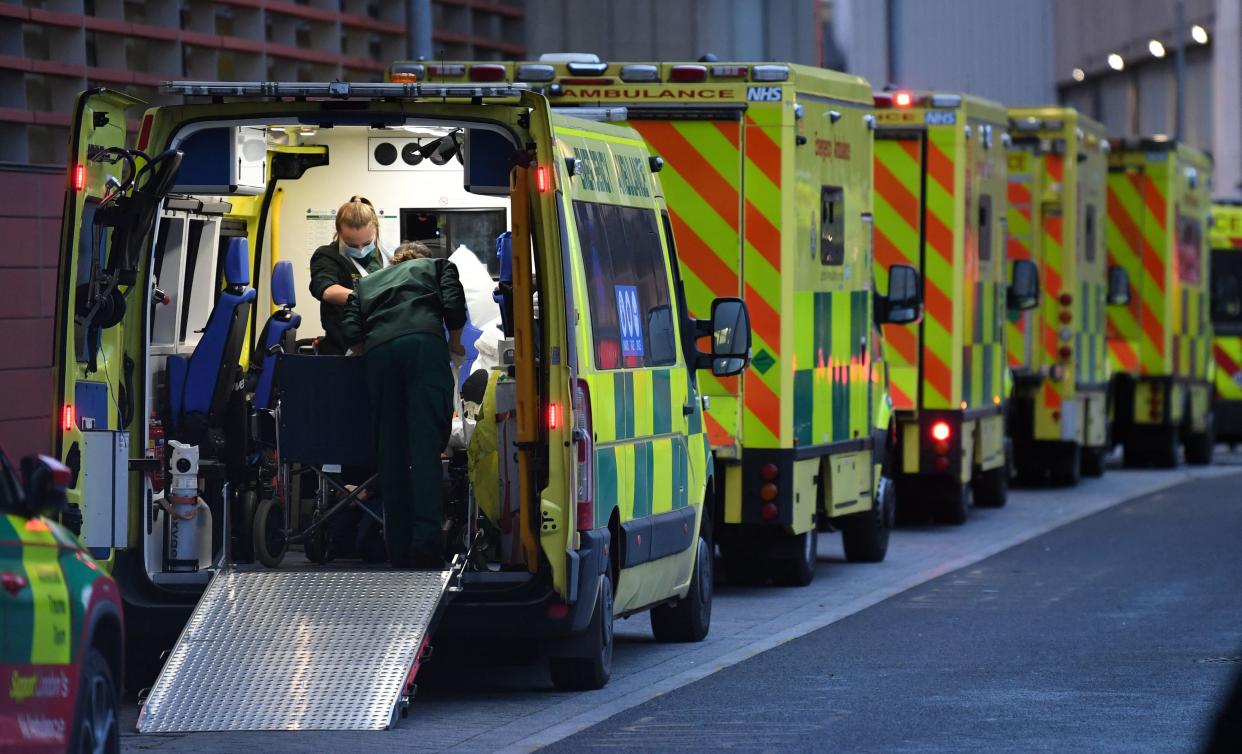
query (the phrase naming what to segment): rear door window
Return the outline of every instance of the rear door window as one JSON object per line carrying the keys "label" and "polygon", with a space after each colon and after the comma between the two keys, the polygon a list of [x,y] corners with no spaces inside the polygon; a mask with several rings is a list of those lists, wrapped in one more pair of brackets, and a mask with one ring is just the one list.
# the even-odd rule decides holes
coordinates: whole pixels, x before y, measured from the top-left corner
{"label": "rear door window", "polygon": [[598,369],[634,368],[675,364],[677,355],[676,329],[667,272],[656,213],[650,209],[574,201],[575,222],[581,246],[589,294],[587,305],[590,312],[596,363]]}
{"label": "rear door window", "polygon": [[1228,250],[1213,250],[1211,260],[1211,312],[1213,325],[1219,332],[1242,333],[1242,251]]}

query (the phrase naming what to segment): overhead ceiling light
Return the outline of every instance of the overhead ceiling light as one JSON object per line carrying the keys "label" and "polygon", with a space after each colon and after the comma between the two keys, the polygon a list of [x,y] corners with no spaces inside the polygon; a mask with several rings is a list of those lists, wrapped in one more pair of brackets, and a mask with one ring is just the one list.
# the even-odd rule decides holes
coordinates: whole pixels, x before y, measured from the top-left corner
{"label": "overhead ceiling light", "polygon": [[1164,45],[1158,39],[1153,39],[1149,41],[1149,50],[1152,55],[1157,58],[1162,58],[1165,56],[1166,52]]}
{"label": "overhead ceiling light", "polygon": [[1112,53],[1108,55],[1107,61],[1110,68],[1117,71],[1123,70],[1125,66],[1124,60],[1120,54],[1116,53]]}
{"label": "overhead ceiling light", "polygon": [[1078,82],[1084,81],[1085,77],[1085,71],[1081,68],[1075,68],[1072,70],[1071,75],[1074,80]]}
{"label": "overhead ceiling light", "polygon": [[1209,38],[1207,30],[1202,25],[1196,24],[1191,27],[1191,36],[1194,41],[1200,44],[1205,44],[1208,42]]}

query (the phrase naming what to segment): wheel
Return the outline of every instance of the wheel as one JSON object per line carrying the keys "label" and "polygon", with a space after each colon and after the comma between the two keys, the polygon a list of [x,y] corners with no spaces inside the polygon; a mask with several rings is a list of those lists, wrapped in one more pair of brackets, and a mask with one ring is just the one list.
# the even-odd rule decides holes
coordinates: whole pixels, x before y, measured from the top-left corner
{"label": "wheel", "polygon": [[93,647],[87,650],[82,666],[73,722],[72,737],[69,751],[96,754],[112,754],[119,751],[119,704],[118,693],[112,672],[102,654]]}
{"label": "wheel", "polygon": [[[303,543],[305,553],[308,559],[320,565],[328,563],[332,558],[329,546],[329,539],[326,531],[325,524],[320,524],[307,535]],[[323,520],[322,513],[316,509],[311,515],[311,526]]]}
{"label": "wheel", "polygon": [[257,491],[251,489],[246,489],[237,497],[236,530],[235,542],[232,554],[235,561],[245,563],[251,562],[256,558],[253,547],[254,539],[254,517],[259,504]]}
{"label": "wheel", "polygon": [[1152,466],[1159,468],[1175,468],[1180,462],[1179,452],[1181,443],[1179,429],[1175,427],[1162,428],[1152,445],[1150,460]]}
{"label": "wheel", "polygon": [[1107,447],[1084,447],[1081,452],[1081,471],[1082,475],[1092,477],[1099,477],[1103,475],[1105,471],[1106,460],[1108,453]]}
{"label": "wheel", "polygon": [[606,574],[600,579],[600,592],[591,621],[587,629],[588,641],[592,648],[590,655],[579,657],[551,657],[549,667],[551,680],[556,688],[564,690],[596,690],[606,685],[611,674],[614,638],[613,629],[613,599],[611,577]]}
{"label": "wheel", "polygon": [[667,604],[654,607],[650,614],[653,633],[658,642],[701,642],[708,633],[710,626],[713,591],[713,569],[711,548],[706,539],[700,536],[690,585],[686,597],[679,600],[674,604]]}
{"label": "wheel", "polygon": [[1185,458],[1187,463],[1191,465],[1207,465],[1212,462],[1215,444],[1214,419],[1213,414],[1209,413],[1207,417],[1207,424],[1205,432],[1188,435],[1185,441]]}
{"label": "wheel", "polygon": [[841,529],[843,546],[847,562],[882,562],[886,556],[890,535],[894,522],[896,502],[895,484],[886,476],[881,475],[872,508],[867,511],[843,517],[839,523]]}
{"label": "wheel", "polygon": [[1057,454],[1059,458],[1052,468],[1051,477],[1053,483],[1062,486],[1074,486],[1081,482],[1083,447],[1075,443],[1066,446]]}
{"label": "wheel", "polygon": [[273,497],[261,501],[254,516],[253,535],[253,550],[257,559],[266,567],[275,568],[279,566],[287,550],[288,544],[284,526],[283,509]]}
{"label": "wheel", "polygon": [[807,586],[813,581],[817,559],[817,540],[818,532],[815,527],[806,532],[790,537],[787,545],[793,557],[786,559],[774,559],[769,565],[774,580],[778,585],[800,587]]}
{"label": "wheel", "polygon": [[1007,464],[990,470],[977,472],[971,482],[973,501],[979,507],[997,508],[1004,507],[1007,501],[1009,482],[1009,469]]}
{"label": "wheel", "polygon": [[955,480],[946,480],[947,484],[933,500],[932,505],[932,515],[934,522],[938,524],[958,526],[964,524],[967,519],[971,498],[971,486]]}

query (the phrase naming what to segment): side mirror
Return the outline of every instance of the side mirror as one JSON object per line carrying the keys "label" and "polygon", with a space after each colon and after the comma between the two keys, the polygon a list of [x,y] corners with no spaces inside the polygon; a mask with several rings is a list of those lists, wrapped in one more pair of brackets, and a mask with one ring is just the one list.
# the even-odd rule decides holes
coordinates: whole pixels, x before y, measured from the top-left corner
{"label": "side mirror", "polygon": [[1041,293],[1038,267],[1029,260],[1015,260],[1012,265],[1011,280],[1007,293],[1007,309],[1019,311],[1033,309],[1038,305]]}
{"label": "side mirror", "polygon": [[71,475],[69,468],[57,460],[45,455],[34,455],[23,458],[20,465],[22,474],[25,500],[25,516],[56,516],[67,507],[66,491],[70,485]]}
{"label": "side mirror", "polygon": [[1131,299],[1130,284],[1127,270],[1118,266],[1111,266],[1108,271],[1107,304],[1111,306],[1124,306],[1129,304]]}
{"label": "side mirror", "polygon": [[737,298],[720,298],[713,301],[710,322],[700,320],[696,323],[699,336],[711,336],[711,350],[709,354],[699,353],[696,368],[710,367],[714,376],[729,376],[741,373],[749,365],[751,345],[751,329],[748,311],[744,302]]}
{"label": "side mirror", "polygon": [[874,317],[876,324],[912,324],[921,320],[923,313],[923,302],[920,276],[916,269],[908,265],[895,264],[889,267],[889,287],[887,296],[875,296],[875,308]]}

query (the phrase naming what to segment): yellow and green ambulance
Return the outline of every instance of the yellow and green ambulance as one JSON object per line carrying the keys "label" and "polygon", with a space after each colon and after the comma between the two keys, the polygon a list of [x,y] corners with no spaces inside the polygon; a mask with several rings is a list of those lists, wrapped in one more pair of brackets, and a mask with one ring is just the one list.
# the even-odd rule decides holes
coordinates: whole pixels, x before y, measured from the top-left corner
{"label": "yellow and green ambulance", "polygon": [[1213,330],[1212,348],[1215,373],[1213,410],[1216,439],[1233,446],[1242,441],[1242,202],[1218,202],[1213,203],[1210,242],[1211,319]]}
{"label": "yellow and green ambulance", "polygon": [[1212,460],[1214,442],[1212,326],[1209,315],[1209,232],[1211,159],[1203,153],[1165,137],[1114,139],[1109,157],[1107,249],[1110,264],[1126,271],[1133,291],[1127,306],[1108,309],[1108,348],[1113,374],[1113,437],[1122,444],[1126,466],[1177,466],[1183,445],[1187,463],[1206,464]]}
{"label": "yellow and green ambulance", "polygon": [[[1007,113],[999,103],[959,93],[896,91],[876,92],[875,195],[875,277],[883,286],[891,264],[911,265],[922,273],[925,314],[917,327],[886,325],[883,331],[898,442],[890,466],[902,515],[930,512],[937,521],[959,525],[966,520],[970,502],[991,508],[1006,504],[1010,471],[1006,450],[1005,415],[1008,400],[1005,320],[1009,307],[1005,245]],[[1035,304],[1035,291],[1027,291],[1026,306]]]}

